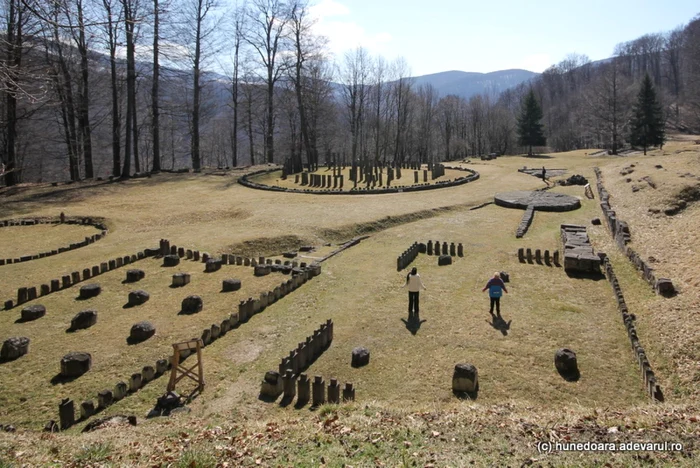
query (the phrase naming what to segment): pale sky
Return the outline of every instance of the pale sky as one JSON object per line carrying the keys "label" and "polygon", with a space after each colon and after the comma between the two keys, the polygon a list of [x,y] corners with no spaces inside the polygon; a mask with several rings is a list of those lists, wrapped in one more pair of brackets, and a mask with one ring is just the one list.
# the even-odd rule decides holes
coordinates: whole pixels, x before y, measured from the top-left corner
{"label": "pale sky", "polygon": [[538,73],[572,53],[585,54],[593,61],[611,56],[616,44],[635,39],[643,34],[667,31],[688,22],[700,12],[700,2],[695,0],[480,0],[312,0],[314,14],[318,19],[315,31],[329,38],[332,51],[339,58],[346,51],[361,45],[375,55],[379,54],[390,60],[403,55],[415,76],[451,70],[487,72],[520,67]]}

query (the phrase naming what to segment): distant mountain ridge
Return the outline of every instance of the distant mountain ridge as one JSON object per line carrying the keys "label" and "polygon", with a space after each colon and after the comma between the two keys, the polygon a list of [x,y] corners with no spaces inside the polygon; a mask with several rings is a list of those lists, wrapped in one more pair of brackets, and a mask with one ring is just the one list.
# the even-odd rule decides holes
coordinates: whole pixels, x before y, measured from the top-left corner
{"label": "distant mountain ridge", "polygon": [[485,73],[457,71],[455,70],[413,77],[415,86],[431,84],[441,97],[453,94],[467,99],[474,95],[483,93],[497,95],[507,89],[514,87],[539,75],[538,73],[520,69],[509,69]]}

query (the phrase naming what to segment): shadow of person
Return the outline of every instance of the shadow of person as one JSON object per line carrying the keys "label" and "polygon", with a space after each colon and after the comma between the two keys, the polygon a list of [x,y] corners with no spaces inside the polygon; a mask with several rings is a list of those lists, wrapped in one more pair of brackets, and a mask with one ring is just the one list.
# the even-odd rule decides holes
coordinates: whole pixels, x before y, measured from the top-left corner
{"label": "shadow of person", "polygon": [[509,330],[512,322],[512,320],[507,322],[499,315],[495,315],[491,313],[492,322],[486,322],[495,329],[501,332],[503,336],[507,336]]}
{"label": "shadow of person", "polygon": [[416,335],[421,326],[426,321],[425,319],[421,320],[417,314],[411,314],[407,320],[403,318],[401,320],[405,325],[406,329],[410,331],[412,335]]}

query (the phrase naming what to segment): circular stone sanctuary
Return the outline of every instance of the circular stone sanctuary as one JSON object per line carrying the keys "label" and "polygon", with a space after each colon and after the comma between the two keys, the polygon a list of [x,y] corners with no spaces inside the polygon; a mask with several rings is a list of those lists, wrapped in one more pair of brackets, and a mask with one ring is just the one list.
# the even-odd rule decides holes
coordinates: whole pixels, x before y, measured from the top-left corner
{"label": "circular stone sanctuary", "polygon": [[529,207],[538,211],[546,211],[561,212],[574,210],[580,208],[581,204],[579,199],[575,197],[563,194],[543,191],[515,191],[495,194],[494,200],[496,204],[503,207],[525,209]]}
{"label": "circular stone sanctuary", "polygon": [[298,193],[327,194],[375,194],[427,190],[461,185],[479,179],[479,172],[459,166],[449,167],[441,163],[422,164],[416,163],[405,163],[400,165],[338,166],[323,166],[311,172],[306,171],[289,174],[279,169],[267,169],[246,175],[238,179],[239,183],[247,187],[264,190]]}

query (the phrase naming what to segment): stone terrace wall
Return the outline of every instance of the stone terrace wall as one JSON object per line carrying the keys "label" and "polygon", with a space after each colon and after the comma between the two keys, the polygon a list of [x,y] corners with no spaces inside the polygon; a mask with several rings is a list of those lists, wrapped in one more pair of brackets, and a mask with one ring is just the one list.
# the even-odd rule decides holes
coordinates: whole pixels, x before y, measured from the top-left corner
{"label": "stone terrace wall", "polygon": [[666,278],[657,278],[654,269],[647,264],[641,257],[641,256],[628,245],[631,241],[631,235],[628,224],[617,217],[616,213],[611,207],[609,200],[610,197],[602,182],[602,174],[598,167],[594,168],[597,180],[597,187],[599,195],[601,208],[604,216],[614,240],[619,248],[642,274],[643,279],[648,282],[657,293],[667,297],[672,296],[676,293],[675,287],[670,279]]}
{"label": "stone terrace wall", "polygon": [[627,306],[620,286],[607,255],[603,253],[598,253],[601,259],[605,269],[606,275],[612,286],[618,304],[618,308],[620,312],[630,340],[633,351],[641,370],[645,388],[645,390],[652,399],[656,401],[663,401],[664,397],[648,359],[638,337],[635,324],[635,315],[630,313]]}

